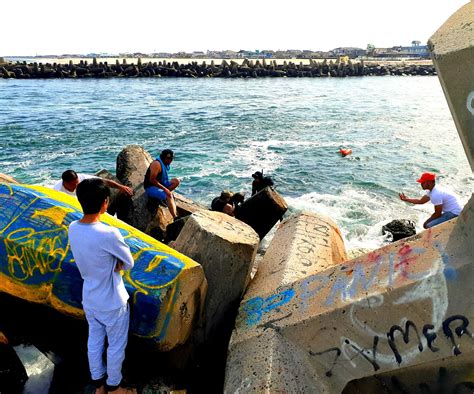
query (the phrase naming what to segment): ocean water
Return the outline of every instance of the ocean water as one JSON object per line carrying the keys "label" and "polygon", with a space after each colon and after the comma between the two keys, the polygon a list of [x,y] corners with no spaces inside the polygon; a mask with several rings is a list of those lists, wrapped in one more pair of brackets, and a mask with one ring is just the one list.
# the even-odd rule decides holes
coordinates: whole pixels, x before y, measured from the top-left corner
{"label": "ocean water", "polygon": [[[381,226],[393,219],[404,218],[414,220],[419,228],[432,209],[430,203],[415,207],[399,200],[398,192],[402,191],[411,196],[421,196],[421,188],[415,181],[421,172],[430,171],[438,174],[440,183],[456,192],[464,204],[472,193],[474,179],[437,77],[386,77],[360,78],[224,80],[214,79],[4,80],[0,80],[0,170],[23,182],[49,185],[57,180],[65,169],[72,168],[78,172],[93,173],[103,168],[115,173],[115,158],[125,145],[140,144],[154,156],[166,147],[176,151],[171,173],[182,180],[179,192],[196,201],[206,204],[223,189],[250,192],[253,171],[260,170],[273,177],[278,191],[290,205],[290,214],[305,209],[331,217],[341,228],[347,248],[375,248],[387,242],[381,234]],[[341,146],[352,148],[353,154],[343,159],[338,152]]]}

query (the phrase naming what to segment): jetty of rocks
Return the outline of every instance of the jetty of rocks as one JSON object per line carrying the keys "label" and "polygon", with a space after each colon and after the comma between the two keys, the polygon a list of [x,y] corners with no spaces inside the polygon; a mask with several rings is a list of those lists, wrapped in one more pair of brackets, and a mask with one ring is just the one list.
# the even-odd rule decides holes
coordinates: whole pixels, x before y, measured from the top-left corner
{"label": "jetty of rocks", "polygon": [[124,58],[122,63],[117,59],[115,64],[99,62],[95,57],[92,62],[82,60],[76,65],[71,60],[69,64],[49,63],[44,64],[35,62],[33,63],[19,62],[0,65],[0,78],[32,79],[39,78],[100,78],[123,77],[133,78],[142,77],[176,77],[199,78],[227,78],[296,77],[342,77],[395,75],[400,76],[418,76],[437,75],[434,65],[397,64],[399,65],[367,64],[363,61],[347,62],[324,60],[320,62],[310,59],[309,64],[297,63],[286,61],[282,64],[277,64],[276,60],[268,61],[264,59],[255,61],[246,59],[240,64],[234,61],[223,60],[220,64],[193,61],[187,64],[181,64],[176,61],[172,62],[161,61],[142,63],[139,58],[136,64],[129,64]]}

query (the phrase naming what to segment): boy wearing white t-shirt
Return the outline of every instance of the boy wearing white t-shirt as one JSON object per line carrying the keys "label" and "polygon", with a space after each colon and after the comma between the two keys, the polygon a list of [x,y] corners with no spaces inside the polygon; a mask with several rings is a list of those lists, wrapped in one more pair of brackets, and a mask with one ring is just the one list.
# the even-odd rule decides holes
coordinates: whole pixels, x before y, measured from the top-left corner
{"label": "boy wearing white t-shirt", "polygon": [[[100,217],[107,209],[110,192],[103,180],[98,178],[84,180],[78,184],[76,193],[83,210],[84,215],[82,219],[72,222],[69,227],[69,241],[73,255],[83,280],[82,303],[89,327],[88,348],[88,357],[91,376],[97,388],[96,393],[105,393],[104,382],[106,381],[109,392],[122,390],[119,386],[122,379],[121,369],[128,337],[129,319],[128,295],[123,282],[120,270],[128,270],[133,267],[134,263],[130,250],[119,230],[104,224],[100,222]],[[103,361],[106,336],[108,341],[107,356],[107,363]]]}
{"label": "boy wearing white t-shirt", "polygon": [[423,204],[429,201],[433,203],[435,209],[433,214],[427,219],[423,225],[424,228],[429,228],[459,216],[462,210],[462,207],[455,195],[435,185],[436,174],[428,173],[423,173],[417,181],[421,184],[422,189],[426,191],[424,196],[419,199],[412,199],[407,197],[402,193],[399,194],[401,200],[404,201],[415,204]]}

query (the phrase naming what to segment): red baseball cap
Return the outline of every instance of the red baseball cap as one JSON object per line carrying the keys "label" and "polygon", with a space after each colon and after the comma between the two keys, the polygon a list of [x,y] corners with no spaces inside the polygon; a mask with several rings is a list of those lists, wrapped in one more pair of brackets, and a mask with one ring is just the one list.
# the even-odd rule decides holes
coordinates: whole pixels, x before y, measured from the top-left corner
{"label": "red baseball cap", "polygon": [[422,183],[428,181],[435,181],[436,175],[432,173],[424,172],[417,181],[418,183]]}

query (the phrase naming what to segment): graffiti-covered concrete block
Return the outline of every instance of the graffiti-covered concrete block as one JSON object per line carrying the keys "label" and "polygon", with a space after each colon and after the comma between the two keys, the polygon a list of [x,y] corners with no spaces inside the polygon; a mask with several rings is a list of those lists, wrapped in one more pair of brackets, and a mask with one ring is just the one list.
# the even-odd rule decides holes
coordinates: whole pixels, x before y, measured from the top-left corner
{"label": "graffiti-covered concrete block", "polygon": [[284,220],[278,228],[258,267],[257,273],[246,294],[246,298],[261,292],[262,288],[270,286],[274,288],[291,283],[306,276],[323,270],[333,265],[338,264],[347,259],[345,248],[342,237],[338,228],[332,220],[308,212],[304,212]]}
{"label": "graffiti-covered concrete block", "polygon": [[[82,281],[68,244],[68,227],[71,222],[82,217],[81,209],[77,199],[60,192],[37,186],[0,184],[0,280],[0,290],[26,300],[51,306],[60,312],[77,317],[83,317],[81,300],[82,294]],[[148,340],[159,350],[169,350],[186,341],[190,334],[195,318],[201,307],[205,294],[206,283],[202,267],[194,261],[119,220],[104,214],[101,219],[104,223],[118,228],[129,246],[135,261],[134,269],[124,272],[124,282],[130,298],[132,312],[130,326],[131,333]]]}
{"label": "graffiti-covered concrete block", "polygon": [[[283,286],[260,286],[260,295],[250,291],[241,304],[235,330],[230,344],[226,375],[225,391],[266,391],[339,392],[352,380],[381,373],[474,351],[474,341],[471,335],[470,321],[474,318],[472,303],[461,295],[462,287],[471,294],[473,248],[466,232],[467,223],[472,220],[472,208],[458,219],[435,227],[420,234],[385,247],[351,261],[332,266]],[[267,356],[277,352],[278,357]]]}
{"label": "graffiti-covered concrete block", "polygon": [[230,216],[219,212],[207,211],[199,211],[190,216],[173,245],[175,249],[190,257],[201,264],[204,270],[208,284],[208,288],[201,329],[204,336],[203,340],[207,340],[211,334],[217,332],[225,325],[229,323],[228,319],[236,310],[245,289],[250,279],[250,274],[259,243],[259,237],[249,226]]}

